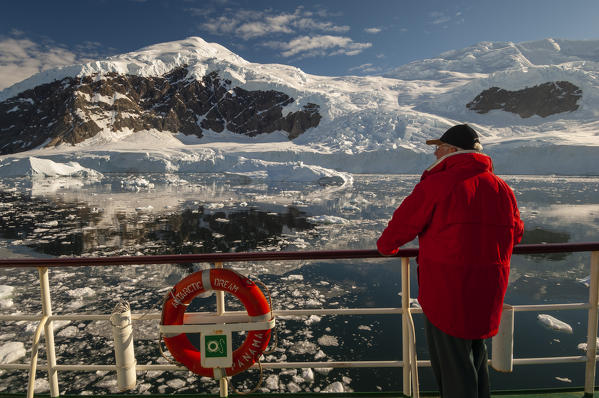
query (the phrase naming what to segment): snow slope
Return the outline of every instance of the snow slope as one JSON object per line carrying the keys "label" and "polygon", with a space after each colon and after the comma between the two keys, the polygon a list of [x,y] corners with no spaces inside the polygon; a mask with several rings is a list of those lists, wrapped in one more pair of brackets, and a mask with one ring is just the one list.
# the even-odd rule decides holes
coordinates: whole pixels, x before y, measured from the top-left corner
{"label": "snow slope", "polygon": [[[320,124],[290,142],[282,132],[250,138],[228,132],[207,134],[201,139],[153,131],[139,133],[106,131],[78,145],[41,149],[0,157],[0,176],[8,174],[7,166],[17,160],[32,157],[51,160],[57,163],[77,162],[80,166],[103,173],[114,171],[155,172],[212,172],[231,171],[269,178],[309,180],[332,176],[349,182],[348,173],[418,173],[433,161],[432,149],[424,144],[425,139],[437,138],[451,125],[467,122],[479,132],[486,152],[495,158],[495,170],[501,174],[560,174],[599,175],[599,103],[599,41],[546,40],[522,43],[481,43],[465,49],[447,52],[434,59],[415,62],[399,67],[385,76],[357,76],[330,77],[309,75],[294,67],[275,64],[257,64],[246,61],[220,45],[192,37],[185,40],[149,46],[138,51],[88,63],[43,72],[0,92],[0,101],[11,97],[26,89],[68,76],[96,75],[97,80],[110,71],[144,76],[161,75],[179,66],[188,65],[189,77],[200,79],[207,73],[218,71],[220,76],[247,90],[278,90],[290,95],[295,101],[284,109],[284,114],[298,110],[307,103],[319,104],[322,117]],[[567,80],[581,88],[583,93],[578,110],[542,118],[538,116],[523,119],[518,115],[498,110],[479,115],[464,106],[485,89],[495,86],[508,90],[517,90],[548,82]]]}

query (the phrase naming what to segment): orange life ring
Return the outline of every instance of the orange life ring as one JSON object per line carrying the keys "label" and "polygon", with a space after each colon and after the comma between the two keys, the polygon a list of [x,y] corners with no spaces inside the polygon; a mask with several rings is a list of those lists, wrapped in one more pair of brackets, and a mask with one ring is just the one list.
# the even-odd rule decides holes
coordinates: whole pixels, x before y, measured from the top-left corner
{"label": "orange life ring", "polygon": [[[168,294],[162,309],[162,325],[182,325],[185,311],[188,305],[195,296],[210,290],[218,290],[228,292],[235,296],[243,303],[249,316],[264,316],[272,311],[263,293],[254,282],[242,275],[232,270],[219,268],[200,271],[194,273],[179,281]],[[270,339],[271,330],[250,330],[241,346],[233,352],[233,366],[224,369],[225,375],[232,376],[245,370],[255,363],[266,348]],[[174,358],[195,374],[215,378],[214,369],[201,367],[201,353],[190,341],[186,334],[182,333],[172,337],[163,337],[166,346]]]}

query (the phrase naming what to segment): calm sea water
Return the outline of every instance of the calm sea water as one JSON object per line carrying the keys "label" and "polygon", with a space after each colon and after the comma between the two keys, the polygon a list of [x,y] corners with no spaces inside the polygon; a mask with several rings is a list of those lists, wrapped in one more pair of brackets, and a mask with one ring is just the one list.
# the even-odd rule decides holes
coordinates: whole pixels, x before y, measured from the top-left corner
{"label": "calm sea water", "polygon": [[[0,181],[0,256],[95,256],[190,253],[270,250],[371,249],[395,208],[419,180],[419,176],[393,175],[357,175],[351,187],[325,186],[303,183],[269,183],[238,176],[206,175],[111,175],[99,182],[85,183],[75,180],[44,180],[16,179]],[[395,259],[374,260],[304,261],[228,265],[268,284],[276,309],[401,306],[399,261]],[[401,318],[389,316],[354,317],[325,316],[280,319],[277,324],[278,348],[267,360],[391,360],[401,358]],[[524,243],[599,241],[599,178],[516,176],[503,176],[515,191],[526,227]],[[54,269],[50,271],[54,312],[110,312],[119,299],[128,300],[135,312],[158,311],[163,294],[182,277],[209,264],[175,265],[167,266],[111,267],[100,269]],[[506,302],[512,304],[587,302],[589,289],[580,281],[589,275],[589,253],[529,256],[514,256]],[[515,357],[582,355],[578,345],[586,341],[586,311],[553,311],[547,313],[571,325],[572,334],[545,328],[537,319],[537,313],[517,313],[515,320]],[[320,391],[337,381],[354,391],[401,390],[401,369],[335,370],[307,372],[297,371],[265,371],[265,391]],[[113,352],[105,343],[111,328],[101,322],[57,323],[56,340],[60,363],[75,363],[89,357],[93,363],[114,363]],[[509,374],[491,373],[493,389],[582,386],[585,365],[522,365]],[[216,383],[186,373],[146,372],[138,374],[138,392],[215,392]],[[0,269],[0,285],[15,287],[10,302],[1,311],[39,313],[39,292],[29,287],[37,282],[37,270]],[[63,393],[115,392],[114,373],[62,373],[60,380]],[[138,363],[161,363],[156,322],[139,321],[135,338]],[[29,348],[34,328],[24,323],[3,323],[0,335],[0,346],[20,340]],[[6,372],[0,374],[0,392],[24,392],[27,374]],[[418,359],[428,359],[421,316],[415,315]],[[251,388],[259,377],[255,371],[233,379],[238,388]],[[435,389],[431,369],[420,369],[422,390]],[[194,300],[196,310],[210,310],[213,299]],[[228,309],[240,308],[233,298],[227,300]],[[412,297],[417,295],[417,282],[411,278]]]}

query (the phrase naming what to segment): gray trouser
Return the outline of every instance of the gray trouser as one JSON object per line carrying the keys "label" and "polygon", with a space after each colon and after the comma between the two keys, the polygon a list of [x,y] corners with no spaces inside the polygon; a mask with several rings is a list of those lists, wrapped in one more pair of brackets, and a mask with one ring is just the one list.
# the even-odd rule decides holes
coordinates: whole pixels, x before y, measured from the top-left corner
{"label": "gray trouser", "polygon": [[480,339],[474,340],[463,339],[451,336],[443,332],[430,323],[425,315],[425,331],[432,366],[442,398],[490,398],[487,359],[488,361],[487,350],[484,340]]}

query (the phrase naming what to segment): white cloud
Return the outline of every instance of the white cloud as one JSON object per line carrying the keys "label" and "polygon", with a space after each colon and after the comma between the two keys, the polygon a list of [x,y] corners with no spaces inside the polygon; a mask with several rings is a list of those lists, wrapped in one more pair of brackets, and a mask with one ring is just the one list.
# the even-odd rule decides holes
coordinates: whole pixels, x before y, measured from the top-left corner
{"label": "white cloud", "polygon": [[288,42],[270,42],[265,45],[283,50],[282,54],[285,58],[298,55],[302,58],[309,57],[320,56],[347,55],[349,56],[358,54],[367,48],[371,47],[372,43],[359,43],[355,42],[350,38],[341,36],[323,35],[318,35],[314,36],[300,36]]}
{"label": "white cloud", "polygon": [[450,21],[452,19],[444,14],[445,13],[439,12],[431,12],[430,15],[432,19],[432,23],[436,25],[441,24],[443,24]]}
{"label": "white cloud", "polygon": [[12,31],[13,37],[0,36],[0,90],[1,90],[23,80],[39,72],[57,67],[79,63],[88,61],[92,55],[97,55],[99,48],[99,43],[87,42],[77,46],[76,51],[72,51],[54,43],[38,43],[28,38],[22,36],[21,32]]}
{"label": "white cloud", "polygon": [[381,72],[381,68],[376,66],[371,63],[367,63],[357,66],[348,69],[349,72],[374,73]]}
{"label": "white cloud", "polygon": [[293,25],[299,29],[308,30],[318,30],[339,33],[344,33],[349,31],[350,27],[345,25],[341,26],[337,26],[329,22],[319,22],[309,18],[302,18],[294,22]]}
{"label": "white cloud", "polygon": [[236,34],[246,40],[253,38],[275,33],[293,33],[292,27],[295,21],[295,15],[291,14],[280,14],[282,15],[270,16],[254,16],[265,21],[256,20],[239,24],[235,29]]}
{"label": "white cloud", "polygon": [[203,23],[199,26],[205,30],[212,34],[228,34],[233,33],[238,24],[238,21],[232,18],[221,16],[207,22]]}
{"label": "white cloud", "polygon": [[[229,14],[216,18],[212,18],[199,24],[200,29],[207,31],[212,34],[219,35],[231,35],[247,40],[253,39],[259,37],[264,37],[273,34],[296,34],[300,31],[316,31],[342,33],[349,31],[349,26],[340,26],[328,21],[323,21],[314,16],[314,13],[304,10],[303,7],[299,7],[292,13],[273,13],[272,10],[263,11],[232,9],[229,10]],[[201,17],[207,17],[206,13],[203,13],[198,10],[193,12],[194,15]]]}
{"label": "white cloud", "polygon": [[189,14],[196,17],[206,17],[214,12],[215,11],[211,8],[207,7],[206,8],[202,8],[190,7],[191,8],[186,8],[185,11]]}
{"label": "white cloud", "polygon": [[254,22],[250,23],[245,23],[237,28],[236,31],[237,34],[246,40],[253,38],[267,35],[270,33],[291,33],[292,31],[284,26],[279,26],[269,25],[265,23],[259,22]]}
{"label": "white cloud", "polygon": [[374,27],[370,28],[367,28],[363,30],[367,33],[373,34],[377,34],[381,32],[382,30],[382,29]]}
{"label": "white cloud", "polygon": [[[360,53],[366,48],[371,47],[372,43],[358,43],[349,38],[340,35],[350,31],[350,27],[346,25],[338,25],[326,18],[338,16],[322,9],[308,10],[301,5],[291,12],[278,12],[272,9],[265,10],[227,9],[218,17],[209,18],[208,13],[197,10],[192,13],[202,19],[198,26],[200,30],[216,35],[224,35],[239,38],[245,41],[268,38],[267,42],[253,44],[281,50],[281,55],[285,57],[298,56],[302,58],[309,57],[333,55],[355,55]],[[378,33],[380,29],[372,27],[369,32]],[[242,44],[238,42],[237,47]]]}

